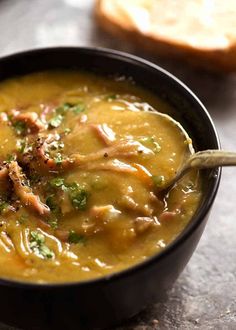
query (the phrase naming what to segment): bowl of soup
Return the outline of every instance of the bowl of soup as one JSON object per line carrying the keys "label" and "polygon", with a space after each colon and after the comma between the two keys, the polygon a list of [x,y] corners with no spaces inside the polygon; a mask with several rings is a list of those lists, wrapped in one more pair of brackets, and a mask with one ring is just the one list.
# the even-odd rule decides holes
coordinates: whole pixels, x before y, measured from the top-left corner
{"label": "bowl of soup", "polygon": [[[220,169],[188,172],[167,194],[160,193],[185,161],[186,153],[207,149],[219,149],[219,142],[212,120],[203,105],[190,90],[172,75],[155,65],[133,56],[110,50],[66,47],[33,50],[12,55],[0,59],[0,265],[1,321],[26,329],[91,329],[111,327],[136,314],[148,304],[161,298],[174,282],[190,258],[201,236],[217,191],[220,177]],[[183,134],[180,124],[187,133]]]}

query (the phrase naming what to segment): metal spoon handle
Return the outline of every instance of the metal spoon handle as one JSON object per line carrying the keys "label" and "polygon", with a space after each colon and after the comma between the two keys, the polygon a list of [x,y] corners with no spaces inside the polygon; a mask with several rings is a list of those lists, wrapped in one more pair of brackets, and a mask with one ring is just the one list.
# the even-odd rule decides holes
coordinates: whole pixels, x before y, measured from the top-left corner
{"label": "metal spoon handle", "polygon": [[178,171],[176,175],[171,182],[168,183],[168,187],[165,188],[166,191],[171,189],[176,182],[184,176],[186,172],[192,169],[197,169],[212,168],[220,166],[236,166],[236,152],[231,152],[219,150],[204,150],[206,151],[202,151],[192,154],[186,161],[186,162],[182,168]]}
{"label": "metal spoon handle", "polygon": [[187,161],[184,167],[191,168],[196,168],[200,169],[207,168],[211,168],[219,166],[232,166],[236,165],[236,152],[231,152],[219,150],[204,150],[206,151],[201,151],[194,154],[190,156],[190,157]]}

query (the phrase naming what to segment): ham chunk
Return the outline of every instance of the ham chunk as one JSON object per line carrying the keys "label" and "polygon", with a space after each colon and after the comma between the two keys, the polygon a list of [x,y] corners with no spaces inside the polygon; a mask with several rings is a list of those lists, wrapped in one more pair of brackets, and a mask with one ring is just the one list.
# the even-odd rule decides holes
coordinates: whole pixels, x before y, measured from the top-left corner
{"label": "ham chunk", "polygon": [[13,183],[14,190],[16,195],[21,201],[25,206],[30,208],[41,215],[47,215],[51,212],[50,211],[49,207],[45,204],[41,202],[39,196],[35,195],[32,190],[29,186],[27,182],[27,180],[21,168],[16,161],[12,161],[8,166],[9,170],[9,176],[11,180]]}

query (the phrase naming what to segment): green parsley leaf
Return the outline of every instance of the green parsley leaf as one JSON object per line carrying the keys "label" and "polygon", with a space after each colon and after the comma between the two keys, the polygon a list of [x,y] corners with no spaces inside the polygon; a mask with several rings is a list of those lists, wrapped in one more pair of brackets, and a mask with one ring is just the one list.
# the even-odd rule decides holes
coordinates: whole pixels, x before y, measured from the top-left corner
{"label": "green parsley leaf", "polygon": [[28,215],[24,214],[23,214],[19,217],[18,222],[21,224],[25,223],[28,219]]}
{"label": "green parsley leaf", "polygon": [[8,208],[10,206],[9,203],[8,203],[5,201],[1,201],[0,204],[0,214],[4,213]]}
{"label": "green parsley leaf", "polygon": [[60,126],[62,122],[63,118],[64,117],[60,114],[57,115],[50,120],[49,123],[50,128],[56,128]]}
{"label": "green parsley leaf", "polygon": [[65,103],[60,106],[56,108],[56,113],[62,115],[63,117],[66,113],[73,105],[72,105],[69,103]]}
{"label": "green parsley leaf", "polygon": [[46,199],[46,204],[54,214],[59,215],[61,214],[61,210],[57,202],[55,195],[49,195]]}
{"label": "green parsley leaf", "polygon": [[63,160],[63,158],[61,154],[62,153],[58,153],[54,156],[54,160],[56,163],[56,165],[61,165]]}
{"label": "green parsley leaf", "polygon": [[160,175],[161,176],[152,176],[152,179],[155,186],[159,188],[160,187],[161,187],[165,184],[165,180],[164,176]]}
{"label": "green parsley leaf", "polygon": [[23,135],[27,133],[27,126],[25,122],[21,121],[16,121],[12,123],[12,127],[14,128],[17,135]]}
{"label": "green parsley leaf", "polygon": [[88,192],[86,190],[82,189],[77,192],[70,193],[70,197],[73,207],[77,210],[85,210],[86,208],[88,197]]}
{"label": "green parsley leaf", "polygon": [[30,236],[30,247],[33,252],[40,257],[44,259],[51,259],[55,257],[55,255],[53,251],[48,248],[45,244],[45,236],[37,231],[31,231]]}
{"label": "green parsley leaf", "polygon": [[8,163],[9,163],[16,160],[16,155],[12,154],[13,155],[7,155],[7,158],[5,162]]}
{"label": "green parsley leaf", "polygon": [[65,135],[68,135],[71,131],[71,129],[70,128],[66,128],[64,131]]}
{"label": "green parsley leaf", "polygon": [[53,187],[60,187],[64,185],[64,178],[63,178],[57,177],[59,178],[54,178],[51,180],[50,181],[50,185]]}
{"label": "green parsley leaf", "polygon": [[154,137],[153,136],[149,136],[147,137],[143,137],[140,139],[141,143],[142,143],[150,147],[152,147],[152,148],[154,152],[155,153],[159,153],[161,151],[161,147],[159,143],[157,142],[156,141]]}
{"label": "green parsley leaf", "polygon": [[86,108],[84,103],[78,103],[77,105],[73,106],[71,110],[72,110],[74,114],[78,114],[84,111],[85,111]]}
{"label": "green parsley leaf", "polygon": [[76,233],[75,231],[71,230],[69,233],[68,241],[70,244],[74,243],[72,244],[84,243],[86,239],[85,238],[85,237]]}
{"label": "green parsley leaf", "polygon": [[51,217],[48,221],[48,223],[51,227],[53,229],[57,229],[58,227],[58,221],[55,217]]}

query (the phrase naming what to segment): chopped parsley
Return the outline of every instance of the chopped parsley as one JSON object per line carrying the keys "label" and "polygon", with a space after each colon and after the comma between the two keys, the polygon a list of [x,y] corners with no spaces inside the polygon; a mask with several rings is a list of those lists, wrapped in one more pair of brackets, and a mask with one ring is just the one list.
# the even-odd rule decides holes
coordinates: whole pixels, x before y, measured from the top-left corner
{"label": "chopped parsley", "polygon": [[14,128],[17,135],[23,135],[27,133],[27,126],[25,122],[21,121],[16,121],[12,123],[12,127]]}
{"label": "chopped parsley", "polygon": [[53,187],[60,187],[64,185],[64,178],[63,178],[57,177],[59,178],[54,178],[51,180],[50,181],[50,185]]}
{"label": "chopped parsley", "polygon": [[61,124],[65,116],[68,111],[72,111],[76,115],[84,111],[85,111],[86,107],[84,103],[83,102],[79,102],[76,104],[64,103],[64,104],[60,106],[55,109],[55,115],[49,122],[49,128],[58,128]]}
{"label": "chopped parsley", "polygon": [[50,217],[50,219],[48,221],[49,226],[50,225],[52,229],[57,229],[58,227],[58,221],[55,216],[54,216]]}
{"label": "chopped parsley", "polygon": [[74,183],[67,185],[69,196],[73,207],[77,210],[85,210],[87,205],[89,195],[88,191],[87,191],[83,188],[77,183]]}
{"label": "chopped parsley", "polygon": [[61,212],[61,210],[56,199],[56,196],[52,194],[50,195],[46,198],[46,204],[55,215],[59,215]]}
{"label": "chopped parsley", "polygon": [[32,151],[32,145],[28,144],[28,141],[26,137],[25,139],[21,139],[17,140],[17,149],[19,153],[24,154],[30,151]]}
{"label": "chopped parsley", "polygon": [[142,137],[140,140],[142,143],[146,145],[151,147],[154,153],[156,153],[156,154],[160,152],[161,151],[161,147],[159,143],[157,142],[153,136],[148,136],[150,137]]}
{"label": "chopped parsley", "polygon": [[64,131],[65,135],[69,134],[71,131],[71,129],[70,128],[66,128]]}
{"label": "chopped parsley", "polygon": [[69,233],[68,241],[71,245],[72,244],[84,243],[86,239],[85,238],[85,237],[76,233],[75,231],[71,230]]}
{"label": "chopped parsley", "polygon": [[164,176],[160,175],[161,176],[152,176],[152,179],[155,186],[159,188],[160,187],[161,187],[165,184],[165,180]]}
{"label": "chopped parsley", "polygon": [[60,114],[57,115],[50,120],[49,123],[50,128],[56,128],[60,126],[62,122],[63,118],[64,117]]}
{"label": "chopped parsley", "polygon": [[4,161],[7,163],[9,163],[16,160],[16,155],[12,154],[13,155],[8,154],[10,155],[7,155],[7,159]]}
{"label": "chopped parsley", "polygon": [[9,203],[8,203],[5,201],[1,201],[0,204],[0,214],[4,213],[8,208],[9,207]]}
{"label": "chopped parsley", "polygon": [[78,114],[84,111],[85,111],[86,108],[84,103],[80,102],[82,103],[79,103],[71,108],[71,110],[72,110],[74,114]]}
{"label": "chopped parsley", "polygon": [[63,160],[62,154],[61,153],[57,153],[54,157],[54,162],[55,160],[56,165],[61,165]]}
{"label": "chopped parsley", "polygon": [[73,106],[69,103],[65,103],[61,105],[62,106],[57,107],[55,111],[57,115],[58,114],[59,114],[63,116],[67,113],[66,112]]}
{"label": "chopped parsley", "polygon": [[24,224],[28,219],[28,215],[24,214],[20,215],[20,216],[18,220],[19,224]]}
{"label": "chopped parsley", "polygon": [[[85,210],[86,208],[89,196],[89,192],[83,187],[82,187],[77,183],[76,182],[70,183],[65,183],[64,179],[60,177],[50,179],[49,183],[52,188],[59,188],[68,194],[70,200],[72,205],[75,210]],[[58,209],[60,209],[56,202],[56,200],[55,195],[51,194],[53,195],[48,196],[46,200],[46,203],[52,211],[57,212]]]}
{"label": "chopped parsley", "polygon": [[31,231],[30,236],[30,247],[33,252],[38,256],[44,259],[51,259],[55,257],[55,255],[53,251],[48,248],[45,244],[45,236],[39,232],[37,231]]}

